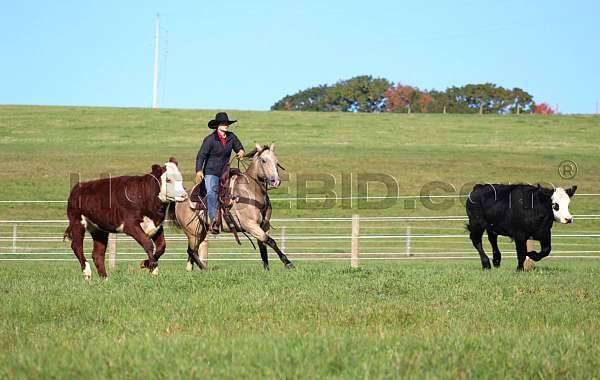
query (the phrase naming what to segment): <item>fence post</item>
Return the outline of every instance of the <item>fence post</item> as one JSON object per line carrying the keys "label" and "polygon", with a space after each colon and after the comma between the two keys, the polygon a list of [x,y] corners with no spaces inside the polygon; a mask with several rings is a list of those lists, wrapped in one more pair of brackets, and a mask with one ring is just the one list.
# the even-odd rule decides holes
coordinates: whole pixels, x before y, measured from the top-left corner
{"label": "fence post", "polygon": [[357,268],[359,264],[359,215],[352,215],[352,227],[351,250],[351,268]]}
{"label": "fence post", "polygon": [[12,253],[15,254],[17,253],[17,224],[13,224],[13,228],[12,243]]}
{"label": "fence post", "polygon": [[406,229],[405,244],[405,252],[406,256],[412,256],[411,249],[411,227],[409,226],[408,225]]}
{"label": "fence post", "polygon": [[284,253],[286,249],[285,244],[285,232],[286,228],[287,227],[283,226],[281,228],[281,239],[280,237],[281,249]]}
{"label": "fence post", "polygon": [[117,234],[109,234],[108,246],[109,256],[109,267],[111,268],[115,268],[116,266],[117,243]]}

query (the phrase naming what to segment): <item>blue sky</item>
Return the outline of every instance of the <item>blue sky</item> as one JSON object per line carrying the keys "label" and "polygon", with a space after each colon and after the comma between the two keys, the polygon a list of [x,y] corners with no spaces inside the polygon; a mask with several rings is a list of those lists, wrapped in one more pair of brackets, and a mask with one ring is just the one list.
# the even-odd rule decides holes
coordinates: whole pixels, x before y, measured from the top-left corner
{"label": "blue sky", "polygon": [[338,0],[297,2],[275,1],[188,1],[6,1],[0,8],[0,104],[26,104],[148,107],[151,103],[154,18],[160,12],[161,28],[159,107],[182,108],[266,110],[282,96],[319,84],[328,84],[357,75],[367,74],[428,89],[490,81],[506,87],[520,87],[533,94],[537,102],[547,102],[564,113],[593,113],[600,98],[600,21],[600,1],[417,1],[382,0],[375,2]]}

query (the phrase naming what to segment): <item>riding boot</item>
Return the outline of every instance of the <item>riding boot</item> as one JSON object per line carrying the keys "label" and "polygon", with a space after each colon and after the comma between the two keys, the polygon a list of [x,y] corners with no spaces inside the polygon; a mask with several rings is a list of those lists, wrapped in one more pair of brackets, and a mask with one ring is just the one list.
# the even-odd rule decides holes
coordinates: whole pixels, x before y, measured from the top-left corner
{"label": "riding boot", "polygon": [[219,224],[217,219],[215,217],[215,220],[209,220],[209,228],[211,233],[214,234],[219,234],[220,232],[220,224]]}

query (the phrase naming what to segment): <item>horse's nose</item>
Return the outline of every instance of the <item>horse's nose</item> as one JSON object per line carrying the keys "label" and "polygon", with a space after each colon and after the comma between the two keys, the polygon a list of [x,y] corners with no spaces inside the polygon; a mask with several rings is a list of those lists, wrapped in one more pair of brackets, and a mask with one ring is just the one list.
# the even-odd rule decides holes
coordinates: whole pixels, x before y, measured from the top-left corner
{"label": "horse's nose", "polygon": [[181,196],[181,198],[185,200],[185,198],[186,200],[188,196],[187,192],[184,191]]}

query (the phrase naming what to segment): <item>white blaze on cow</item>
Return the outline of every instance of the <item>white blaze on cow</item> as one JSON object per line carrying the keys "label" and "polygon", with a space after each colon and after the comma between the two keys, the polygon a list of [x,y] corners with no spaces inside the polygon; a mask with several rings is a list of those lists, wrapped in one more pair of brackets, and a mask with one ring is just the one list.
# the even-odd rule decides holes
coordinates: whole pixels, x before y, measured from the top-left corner
{"label": "white blaze on cow", "polygon": [[160,180],[161,187],[159,195],[159,199],[163,202],[172,201],[183,201],[188,197],[183,185],[183,177],[176,164],[172,162],[167,162],[165,165],[166,171],[161,175]]}
{"label": "white blaze on cow", "polygon": [[[555,189],[554,193],[552,195],[552,207],[555,221],[565,224],[572,223],[573,219],[572,215],[569,211],[570,197],[574,194],[570,188],[566,191],[560,187]],[[568,193],[571,192],[571,194]]]}
{"label": "white blaze on cow", "polygon": [[158,230],[160,226],[156,226],[153,220],[145,216],[144,216],[143,220],[140,224],[141,227],[145,234],[150,237],[154,236]]}

